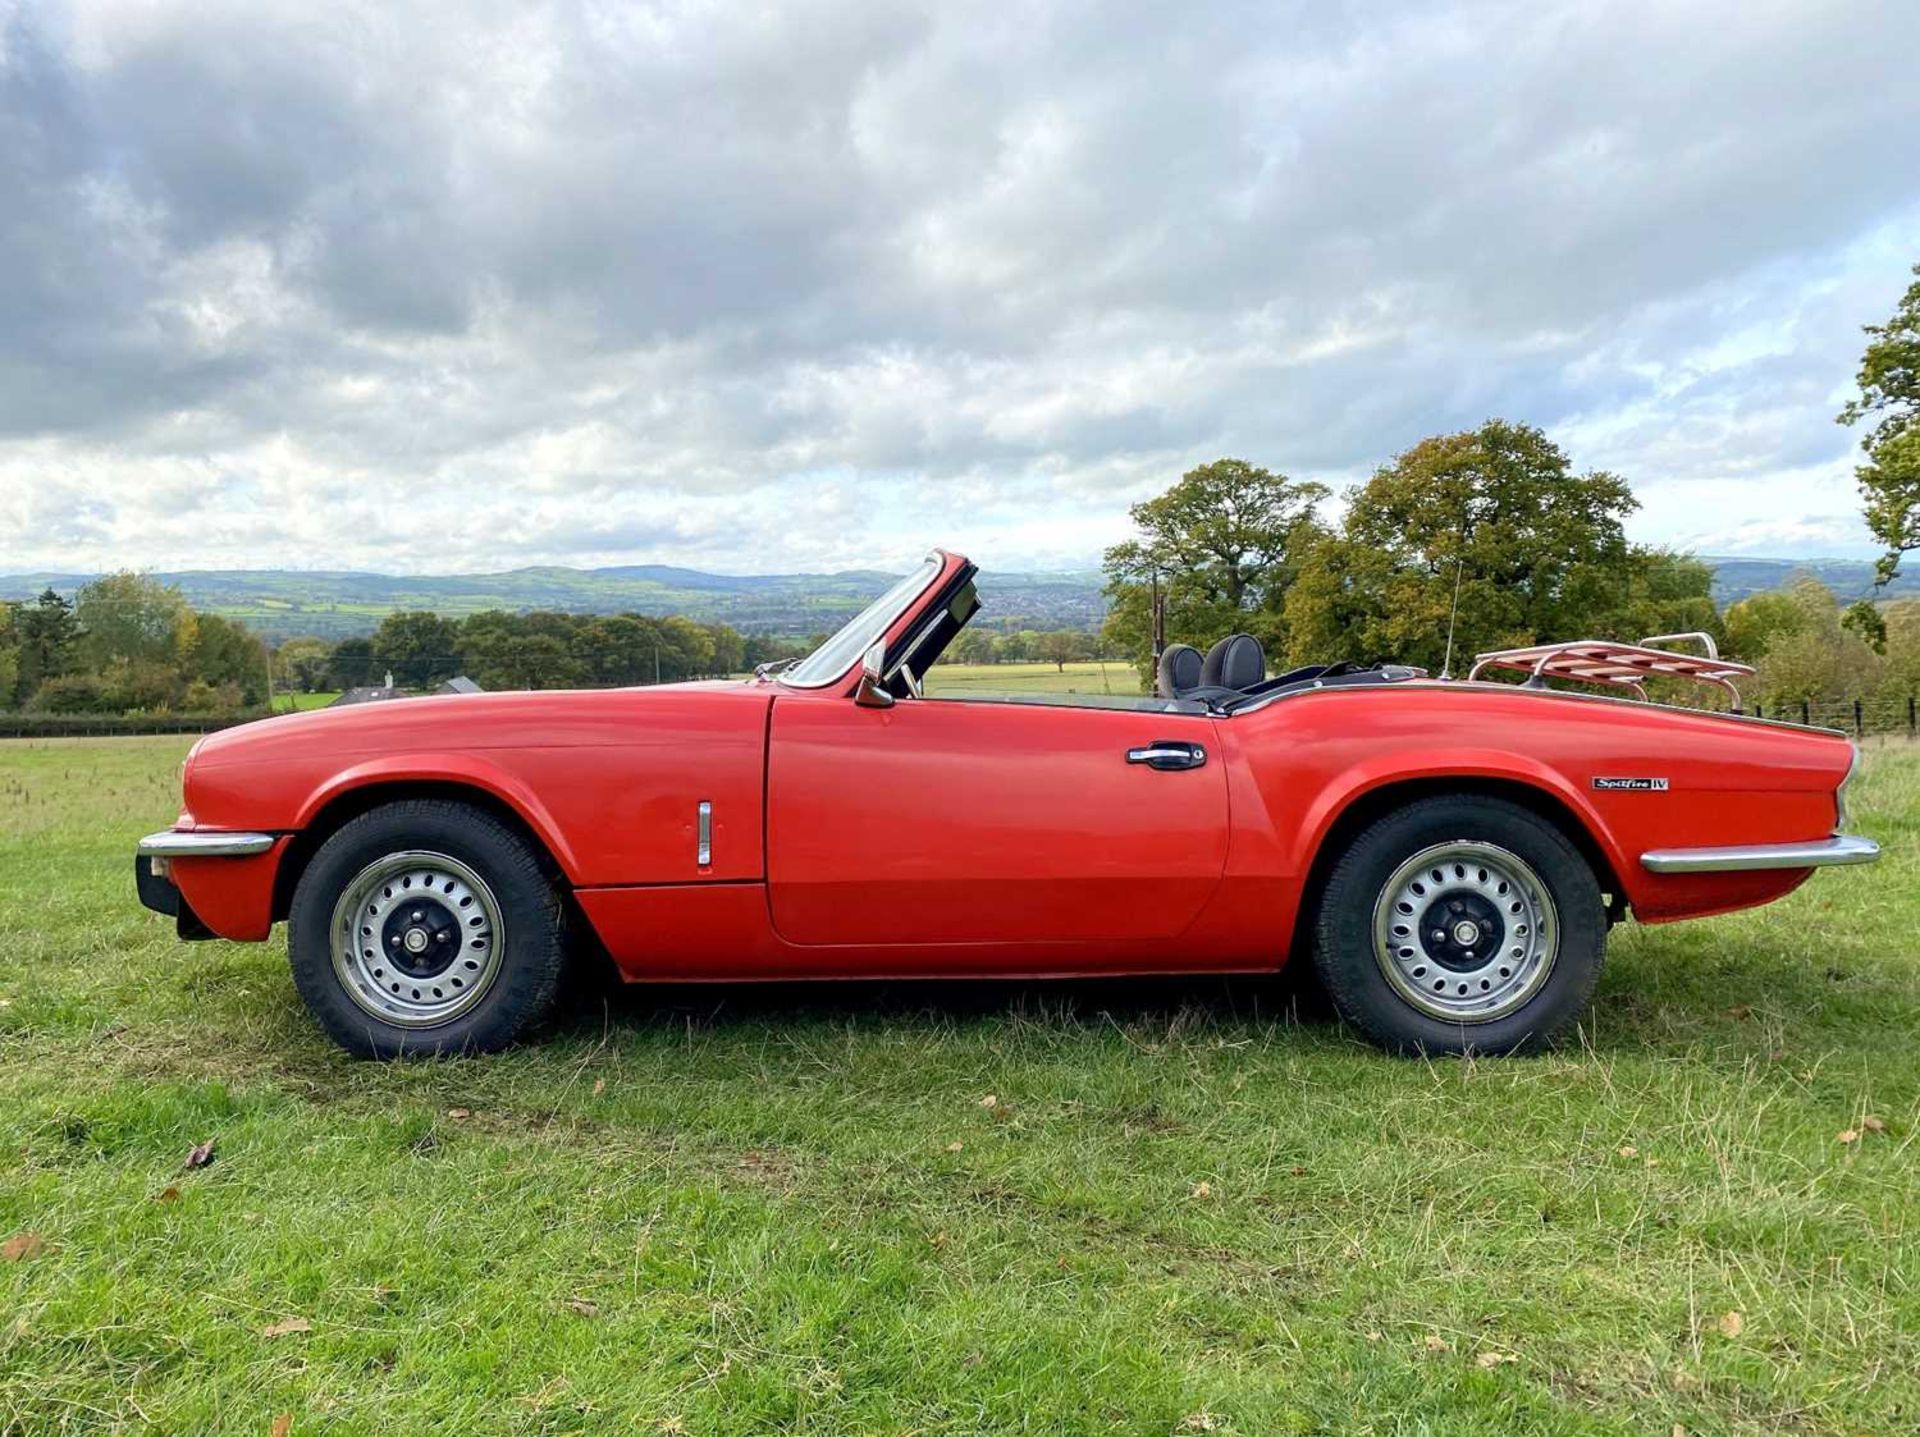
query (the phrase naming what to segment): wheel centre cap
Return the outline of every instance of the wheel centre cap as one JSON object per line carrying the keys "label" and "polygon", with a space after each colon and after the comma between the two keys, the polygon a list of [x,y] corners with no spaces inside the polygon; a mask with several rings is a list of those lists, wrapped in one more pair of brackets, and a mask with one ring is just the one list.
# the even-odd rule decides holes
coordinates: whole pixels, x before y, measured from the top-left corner
{"label": "wheel centre cap", "polygon": [[407,930],[403,939],[404,946],[408,952],[416,955],[425,951],[430,941],[429,936],[425,929],[420,927],[414,927]]}
{"label": "wheel centre cap", "polygon": [[1474,921],[1462,919],[1453,926],[1452,935],[1456,944],[1464,947],[1471,947],[1480,940],[1480,928]]}

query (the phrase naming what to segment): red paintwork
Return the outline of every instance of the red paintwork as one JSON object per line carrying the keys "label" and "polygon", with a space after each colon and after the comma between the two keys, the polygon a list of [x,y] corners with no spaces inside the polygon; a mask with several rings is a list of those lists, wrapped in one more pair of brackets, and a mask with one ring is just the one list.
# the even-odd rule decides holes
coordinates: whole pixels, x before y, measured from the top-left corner
{"label": "red paintwork", "polygon": [[[1344,811],[1386,785],[1453,780],[1524,784],[1559,804],[1593,841],[1638,919],[1663,922],[1767,902],[1799,885],[1806,870],[1654,876],[1638,860],[1648,848],[1803,841],[1828,835],[1851,748],[1836,735],[1630,703],[1477,684],[1418,682],[1297,694],[1226,718],[975,700],[905,699],[889,710],[855,706],[853,674],[822,690],[730,681],[617,691],[449,696],[288,716],[209,736],[189,759],[182,826],[294,834],[327,821],[329,804],[366,786],[429,782],[481,791],[511,808],[548,848],[600,937],[630,980],[1272,969],[1284,962],[1315,859]],[[223,937],[258,940],[268,933],[286,840],[258,858],[176,860],[173,875],[196,914]],[[1123,762],[1123,750],[1160,739],[1201,742],[1210,755],[1202,770],[1163,773]],[[1667,775],[1669,793],[1594,792],[1595,775]],[[696,805],[713,804],[712,863],[695,865]]]}

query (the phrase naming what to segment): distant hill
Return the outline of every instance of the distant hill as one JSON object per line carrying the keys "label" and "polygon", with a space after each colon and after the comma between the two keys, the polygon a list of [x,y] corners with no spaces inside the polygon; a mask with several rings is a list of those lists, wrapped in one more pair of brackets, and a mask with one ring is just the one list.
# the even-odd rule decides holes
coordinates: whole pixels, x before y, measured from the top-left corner
{"label": "distant hill", "polygon": [[[1764,558],[1703,557],[1714,569],[1713,597],[1723,607],[1757,592],[1775,589],[1795,574],[1808,573],[1828,586],[1844,604],[1871,595],[1875,568],[1872,561],[1822,558],[1799,560]],[[1889,585],[1878,598],[1910,597],[1920,590],[1913,581],[1902,578]]]}
{"label": "distant hill", "polygon": [[[726,622],[744,632],[802,637],[836,627],[877,595],[895,576],[860,569],[828,574],[729,576],[663,565],[638,565],[583,570],[541,566],[483,575],[403,576],[347,571],[229,570],[156,572],[153,577],[178,587],[195,608],[237,618],[274,640],[301,634],[333,639],[370,632],[385,614],[400,609],[425,609],[456,617],[489,609],[606,613],[682,614],[703,622]],[[1098,572],[983,574],[980,583],[986,604],[980,619],[996,626],[1087,629],[1098,625],[1106,610]],[[29,598],[49,586],[68,595],[96,575],[46,572],[0,576],[0,600]]]}
{"label": "distant hill", "polygon": [[[801,637],[835,627],[872,599],[893,577],[880,571],[856,570],[825,574],[731,576],[666,565],[635,565],[592,569],[533,567],[488,574],[413,577],[349,571],[228,570],[161,572],[154,577],[179,587],[194,607],[243,620],[272,639],[308,634],[332,639],[370,632],[386,613],[399,609],[429,609],[454,617],[494,608],[516,611],[543,609],[577,613],[638,612],[657,615],[677,613],[702,621],[729,623],[744,632]],[[1105,616],[1102,577],[1094,570],[1051,573],[984,573],[982,622],[1014,628],[1092,628]],[[1874,566],[1864,560],[1707,557],[1714,570],[1714,599],[1723,606],[1779,585],[1797,572],[1811,573],[1847,602],[1870,591]],[[94,574],[35,573],[0,576],[0,599],[29,598],[49,585],[69,595]],[[1884,596],[1920,593],[1920,585],[1897,580]]]}

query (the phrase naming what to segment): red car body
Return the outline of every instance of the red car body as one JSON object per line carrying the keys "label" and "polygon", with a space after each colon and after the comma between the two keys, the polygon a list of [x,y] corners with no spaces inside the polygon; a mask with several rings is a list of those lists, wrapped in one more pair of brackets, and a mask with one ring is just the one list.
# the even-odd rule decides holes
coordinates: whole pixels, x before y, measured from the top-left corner
{"label": "red car body", "polygon": [[[1766,903],[1796,888],[1818,864],[1871,857],[1866,841],[1837,839],[1839,795],[1857,755],[1842,735],[1781,724],[1496,683],[1423,680],[1297,692],[1227,714],[1028,700],[911,698],[883,707],[856,703],[857,666],[814,689],[763,679],[606,691],[456,695],[333,709],[250,724],[202,739],[184,766],[185,803],[166,862],[185,932],[259,941],[285,913],[303,864],[344,820],[395,797],[451,794],[506,815],[549,854],[574,902],[628,980],[1098,974],[1276,970],[1294,948],[1301,906],[1342,834],[1413,796],[1454,791],[1505,796],[1552,818],[1591,861],[1614,914],[1660,923]],[[1211,762],[1174,772],[1125,761],[1128,750],[1165,743],[1201,745]],[[968,562],[941,554],[937,579],[885,631],[897,645]],[[259,852],[218,852],[221,834],[257,836]],[[1660,788],[1618,786],[1620,775],[1663,778]]]}

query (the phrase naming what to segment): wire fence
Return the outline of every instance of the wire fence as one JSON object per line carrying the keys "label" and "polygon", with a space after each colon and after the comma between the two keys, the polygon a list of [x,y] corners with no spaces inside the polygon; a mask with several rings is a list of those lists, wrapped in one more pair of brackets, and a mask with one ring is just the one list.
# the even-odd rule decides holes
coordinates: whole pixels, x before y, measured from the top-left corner
{"label": "wire fence", "polygon": [[1913,695],[1878,695],[1845,699],[1801,699],[1747,705],[1734,711],[1750,716],[1839,730],[1858,738],[1880,735],[1920,738],[1920,699]]}

